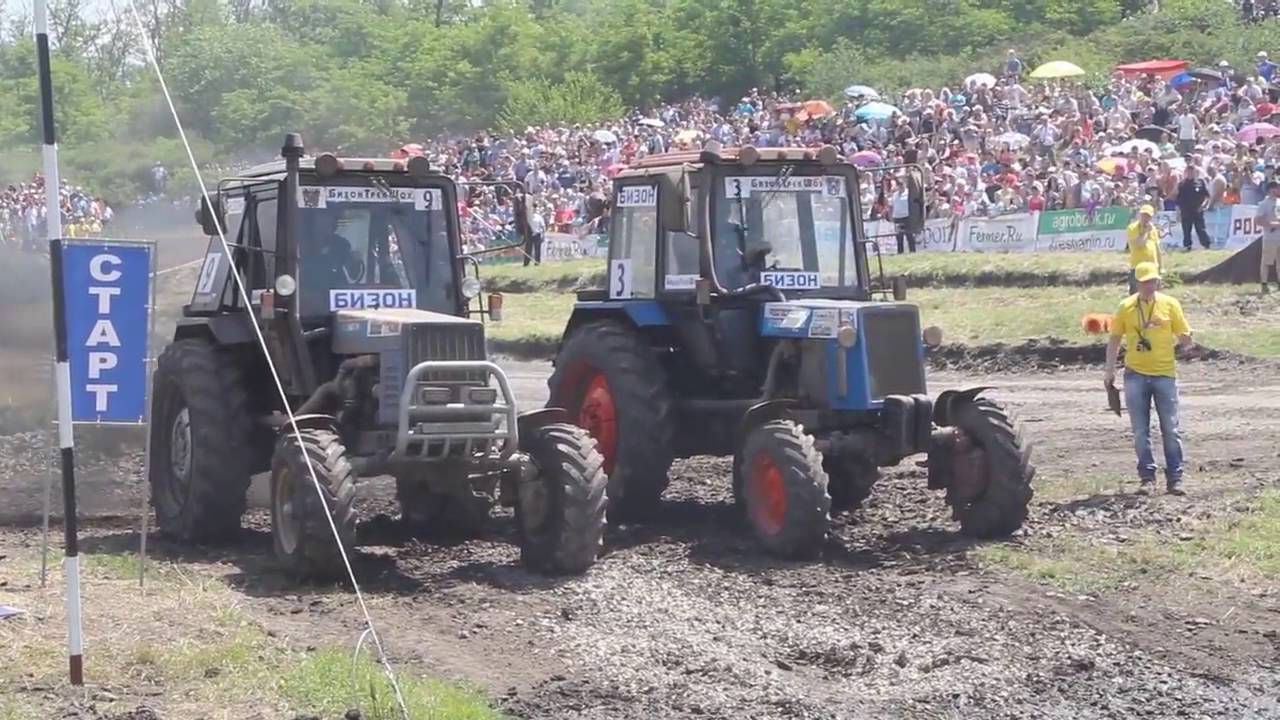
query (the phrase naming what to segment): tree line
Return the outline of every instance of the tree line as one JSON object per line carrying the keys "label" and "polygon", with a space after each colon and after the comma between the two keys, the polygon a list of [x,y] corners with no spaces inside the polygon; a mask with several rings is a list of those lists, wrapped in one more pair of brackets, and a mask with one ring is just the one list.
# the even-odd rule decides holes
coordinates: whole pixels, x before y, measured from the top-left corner
{"label": "tree line", "polygon": [[[399,142],[451,133],[556,122],[586,123],[617,117],[622,111],[695,96],[731,100],[755,88],[836,99],[847,84],[868,84],[887,91],[955,83],[974,71],[998,71],[1007,48],[1016,48],[1029,66],[1048,59],[1068,59],[1090,70],[1096,83],[1116,61],[1176,56],[1204,64],[1226,58],[1246,68],[1258,49],[1273,49],[1280,23],[1244,24],[1232,4],[1221,0],[1164,0],[1154,15],[1147,0],[460,0],[134,0],[140,22],[131,14],[128,0],[113,0],[104,7],[86,0],[53,0],[50,17],[59,136],[67,171],[126,203],[143,191],[152,161],[180,170],[186,160],[144,49],[150,43],[200,159],[223,165],[275,154],[284,131],[300,129],[309,146],[380,155]],[[31,19],[0,0],[0,144],[0,179],[11,179],[36,169],[40,132]]]}

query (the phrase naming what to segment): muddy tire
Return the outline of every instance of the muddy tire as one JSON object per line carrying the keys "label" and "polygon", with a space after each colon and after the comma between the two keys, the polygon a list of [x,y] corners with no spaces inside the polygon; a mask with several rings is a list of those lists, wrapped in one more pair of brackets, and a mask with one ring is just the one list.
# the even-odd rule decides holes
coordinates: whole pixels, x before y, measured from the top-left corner
{"label": "muddy tire", "polygon": [[522,443],[537,469],[536,476],[520,483],[515,514],[520,536],[522,562],[533,571],[549,574],[580,574],[593,565],[602,548],[606,519],[608,477],[603,468],[605,458],[596,450],[597,442],[583,429],[565,424],[554,424],[535,429]]}
{"label": "muddy tire", "polygon": [[225,541],[239,533],[251,476],[249,448],[251,439],[248,393],[240,365],[232,354],[201,339],[185,339],[169,344],[159,357],[153,379],[149,486],[160,531],[180,541],[192,543]]}
{"label": "muddy tire", "polygon": [[831,513],[845,512],[859,508],[872,492],[874,486],[881,476],[874,462],[853,453],[824,454],[823,466],[828,476],[828,491],[831,498]]}
{"label": "muddy tire", "polygon": [[[271,482],[271,509],[273,542],[276,558],[295,576],[306,579],[329,580],[345,576],[346,571],[329,521],[331,517],[343,546],[350,553],[355,544],[356,515],[353,506],[356,493],[356,475],[346,455],[346,450],[339,437],[333,431],[302,428],[300,432],[301,444],[292,432],[287,430],[277,443],[272,461]],[[309,458],[324,497],[324,505],[320,501],[305,458]]]}
{"label": "muddy tire", "polygon": [[1021,527],[1028,515],[1028,505],[1033,495],[1031,484],[1036,470],[1031,461],[1032,448],[1006,411],[993,401],[979,398],[968,402],[957,402],[951,409],[951,421],[968,435],[986,453],[987,485],[981,496],[969,502],[955,502],[948,496],[963,533],[976,538],[1005,537]]}
{"label": "muddy tire", "polygon": [[548,406],[564,408],[577,425],[587,430],[596,440],[609,480],[608,497],[610,518],[621,519],[643,516],[655,507],[669,482],[668,473],[673,460],[672,409],[665,374],[647,344],[635,331],[614,322],[597,322],[575,329],[561,347],[549,382],[550,396]]}
{"label": "muddy tire", "polygon": [[801,426],[791,420],[773,420],[753,429],[747,436],[735,459],[735,465],[739,468],[740,486],[738,492],[747,520],[762,544],[771,554],[790,559],[810,558],[819,554],[828,532],[831,499],[828,494],[828,477],[823,468],[823,458]]}
{"label": "muddy tire", "polygon": [[460,493],[452,494],[433,492],[424,479],[407,477],[396,477],[396,495],[400,506],[402,522],[411,535],[422,537],[466,539],[477,537],[483,533],[489,522],[494,503],[489,497]]}

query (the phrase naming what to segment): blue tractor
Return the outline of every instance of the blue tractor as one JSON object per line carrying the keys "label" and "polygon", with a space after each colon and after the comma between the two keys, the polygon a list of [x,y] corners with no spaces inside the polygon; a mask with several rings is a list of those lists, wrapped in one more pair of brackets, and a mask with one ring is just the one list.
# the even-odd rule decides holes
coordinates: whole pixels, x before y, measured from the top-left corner
{"label": "blue tractor", "polygon": [[[941,342],[938,329],[922,330],[917,306],[905,303],[905,287],[895,285],[892,301],[884,288],[882,268],[873,286],[869,257],[879,246],[864,235],[859,189],[863,171],[842,161],[833,146],[819,150],[750,147],[658,155],[640,161],[616,176],[610,213],[607,288],[580,292],[549,378],[550,406],[563,408],[597,439],[606,462],[610,519],[643,518],[658,505],[674,458],[733,455],[733,495],[765,549],[784,558],[812,557],[825,543],[831,514],[856,507],[868,497],[881,469],[926,452],[929,487],[943,491],[963,532],[976,538],[1008,535],[1023,525],[1032,493],[1031,448],[1004,408],[981,395],[984,387],[926,395],[925,345]],[[922,223],[924,170],[902,167],[914,221]]]}

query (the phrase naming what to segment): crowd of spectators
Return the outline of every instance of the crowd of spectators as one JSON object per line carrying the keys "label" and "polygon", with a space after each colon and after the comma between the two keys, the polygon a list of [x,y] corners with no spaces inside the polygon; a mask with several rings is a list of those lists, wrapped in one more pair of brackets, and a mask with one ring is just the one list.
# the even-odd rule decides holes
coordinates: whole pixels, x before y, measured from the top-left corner
{"label": "crowd of spectators", "polygon": [[[46,236],[47,206],[44,175],[35,174],[29,181],[7,185],[0,192],[0,246],[17,248],[27,252],[40,249]],[[100,235],[104,227],[113,219],[114,211],[104,200],[63,181],[59,190],[63,235],[67,237],[90,237]]]}
{"label": "crowd of spectators", "polygon": [[[702,147],[712,140],[722,145],[797,146],[837,145],[849,161],[871,171],[863,176],[862,205],[867,218],[893,218],[895,195],[901,194],[893,173],[875,169],[918,162],[930,169],[930,217],[948,218],[1101,206],[1176,208],[1178,187],[1193,172],[1209,192],[1208,207],[1261,201],[1267,181],[1280,173],[1280,74],[1266,52],[1258,52],[1254,67],[1238,69],[1223,61],[1212,68],[1157,74],[1117,72],[1100,85],[1090,86],[1077,77],[1037,80],[1013,50],[995,74],[977,73],[949,87],[913,89],[890,98],[865,87],[851,87],[842,106],[754,91],[733,102],[692,100],[602,124],[531,127],[517,133],[485,133],[430,142],[420,147],[437,164],[462,181],[522,181],[549,232],[599,233],[608,219],[608,180],[629,163],[645,155]],[[463,209],[470,242],[479,246],[510,236],[514,221],[506,188],[494,185],[471,185]]]}

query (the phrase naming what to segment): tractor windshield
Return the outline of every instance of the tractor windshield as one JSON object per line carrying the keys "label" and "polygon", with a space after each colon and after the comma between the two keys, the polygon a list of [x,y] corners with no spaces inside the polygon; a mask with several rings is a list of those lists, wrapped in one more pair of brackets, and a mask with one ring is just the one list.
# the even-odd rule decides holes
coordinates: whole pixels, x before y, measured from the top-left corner
{"label": "tractor windshield", "polygon": [[[321,202],[308,202],[307,187],[301,188],[303,200],[299,215],[299,277],[301,310],[304,318],[325,318],[335,310],[360,307],[413,307],[452,314],[457,308],[454,267],[455,249],[449,238],[450,226],[440,189],[396,188],[407,196],[394,203],[385,198],[369,199],[366,188],[335,188],[330,186],[321,190],[332,196]],[[411,194],[428,194],[432,201],[415,203]],[[364,193],[347,197],[341,194],[345,189]],[[370,292],[404,290],[412,293]]]}
{"label": "tractor windshield", "polygon": [[731,288],[741,287],[758,280],[790,290],[814,290],[849,287],[857,283],[852,220],[844,176],[729,175],[717,184],[713,207],[717,274],[722,284]]}

